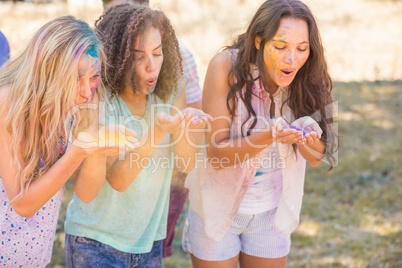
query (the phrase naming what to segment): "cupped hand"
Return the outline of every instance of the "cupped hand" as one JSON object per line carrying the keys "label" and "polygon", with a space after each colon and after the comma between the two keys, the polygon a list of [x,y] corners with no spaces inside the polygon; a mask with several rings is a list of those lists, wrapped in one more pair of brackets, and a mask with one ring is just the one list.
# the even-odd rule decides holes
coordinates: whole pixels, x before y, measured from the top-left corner
{"label": "cupped hand", "polygon": [[207,122],[212,121],[212,117],[209,115],[198,109],[192,108],[186,108],[172,116],[162,112],[156,114],[156,124],[163,130],[169,133],[174,134],[178,134],[189,129],[200,129],[206,126]]}
{"label": "cupped hand", "polygon": [[302,131],[298,131],[294,129],[290,128],[285,128],[287,129],[278,129],[276,135],[276,141],[283,144],[303,143],[303,133]]}
{"label": "cupped hand", "polygon": [[305,136],[307,136],[307,134],[311,134],[314,133],[317,135],[318,139],[321,139],[321,136],[323,132],[319,125],[314,119],[309,116],[304,116],[292,122],[291,127],[295,128],[295,129],[303,131]]}
{"label": "cupped hand", "polygon": [[134,130],[129,129],[122,125],[108,124],[110,125],[102,125],[98,131],[88,130],[79,132],[77,136],[73,141],[73,146],[81,149],[86,155],[90,155],[95,157],[99,157],[111,155],[116,155],[121,153],[127,151],[137,148],[139,143],[137,139],[136,140],[137,134]]}
{"label": "cupped hand", "polygon": [[284,144],[302,143],[303,141],[303,132],[292,128],[291,127],[284,118],[280,117],[275,120],[273,124],[273,129],[275,132],[276,142]]}
{"label": "cupped hand", "polygon": [[307,145],[312,146],[316,145],[320,140],[321,138],[317,132],[313,131],[310,132],[305,135],[305,140],[307,144]]}
{"label": "cupped hand", "polygon": [[179,133],[181,129],[185,127],[186,123],[187,122],[191,119],[191,115],[186,115],[179,113],[178,113],[174,115],[170,115],[164,112],[160,112],[156,114],[155,122],[158,127],[163,131],[165,131],[171,134]]}
{"label": "cupped hand", "polygon": [[208,114],[207,114],[201,110],[194,108],[189,107],[184,109],[181,112],[186,115],[191,114],[192,116],[188,122],[189,122],[188,128],[193,129],[200,129],[205,128],[205,127],[207,123],[212,121],[214,119]]}

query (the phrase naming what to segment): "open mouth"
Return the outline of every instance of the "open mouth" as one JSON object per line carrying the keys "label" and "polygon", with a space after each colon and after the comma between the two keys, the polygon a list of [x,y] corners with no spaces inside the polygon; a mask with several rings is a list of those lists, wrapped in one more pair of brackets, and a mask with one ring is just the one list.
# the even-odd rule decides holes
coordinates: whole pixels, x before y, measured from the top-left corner
{"label": "open mouth", "polygon": [[290,70],[286,69],[288,70],[281,70],[281,73],[286,77],[292,76],[294,72],[294,70]]}
{"label": "open mouth", "polygon": [[152,79],[147,80],[147,82],[146,82],[148,86],[154,86],[156,83],[157,79],[156,78],[152,78]]}

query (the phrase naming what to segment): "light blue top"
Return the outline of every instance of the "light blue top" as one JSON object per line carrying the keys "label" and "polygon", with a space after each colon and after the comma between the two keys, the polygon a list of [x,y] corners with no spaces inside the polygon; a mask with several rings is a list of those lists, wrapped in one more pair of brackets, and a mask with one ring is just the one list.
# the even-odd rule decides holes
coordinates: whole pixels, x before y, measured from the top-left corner
{"label": "light blue top", "polygon": [[[65,232],[71,235],[87,237],[108,245],[123,252],[139,254],[151,252],[153,242],[166,238],[167,219],[171,178],[173,167],[173,147],[169,146],[170,134],[166,134],[150,159],[141,172],[125,192],[119,192],[113,189],[106,180],[96,198],[88,203],[82,202],[75,194],[67,209],[67,218],[65,224]],[[139,120],[134,118],[128,108],[120,97],[114,97],[106,110],[106,120],[101,118],[101,122],[122,124],[138,133],[137,139],[140,140],[147,132],[156,112],[165,112],[170,115],[170,106],[177,100],[173,95],[166,104],[153,93],[149,97],[144,117]],[[147,162],[130,152],[120,157],[130,157],[132,165],[143,165]],[[155,103],[162,106],[155,107]],[[180,92],[185,88],[181,87]]]}

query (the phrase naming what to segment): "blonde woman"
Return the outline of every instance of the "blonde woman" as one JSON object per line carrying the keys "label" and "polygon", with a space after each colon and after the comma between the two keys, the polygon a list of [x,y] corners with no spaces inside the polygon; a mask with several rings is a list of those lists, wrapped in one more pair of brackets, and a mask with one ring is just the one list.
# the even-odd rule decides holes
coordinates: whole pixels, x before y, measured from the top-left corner
{"label": "blonde woman", "polygon": [[[118,153],[121,148],[117,146],[97,147],[90,149],[81,148],[75,141],[67,152],[67,143],[73,119],[68,113],[75,107],[84,110],[91,97],[100,95],[97,91],[101,64],[103,57],[100,42],[93,31],[87,24],[72,17],[61,17],[46,24],[36,33],[26,49],[16,58],[7,64],[0,72],[0,230],[0,266],[15,267],[45,267],[50,261],[54,235],[61,201],[61,188],[83,161]],[[85,183],[75,182],[74,187],[85,187]],[[87,188],[87,194],[91,194],[92,188]],[[86,143],[84,134],[80,141]],[[101,168],[93,172],[103,172]]]}

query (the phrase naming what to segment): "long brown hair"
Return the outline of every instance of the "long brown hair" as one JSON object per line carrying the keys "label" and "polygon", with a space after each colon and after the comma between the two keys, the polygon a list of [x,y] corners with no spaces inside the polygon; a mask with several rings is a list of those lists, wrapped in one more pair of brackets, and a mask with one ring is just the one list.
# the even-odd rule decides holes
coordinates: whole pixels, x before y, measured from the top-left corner
{"label": "long brown hair", "polygon": [[[310,50],[310,54],[306,62],[298,72],[292,82],[288,87],[289,93],[288,99],[284,101],[281,110],[286,102],[293,112],[296,119],[305,116],[311,116],[317,121],[323,131],[322,140],[326,145],[326,157],[331,166],[335,164],[336,160],[333,155],[337,149],[337,136],[332,126],[333,122],[332,109],[333,100],[331,94],[333,83],[328,73],[326,60],[324,55],[324,51],[316,21],[310,10],[305,4],[298,0],[267,0],[260,7],[254,16],[246,32],[238,36],[233,44],[225,49],[238,49],[238,55],[231,73],[235,76],[236,82],[232,85],[229,93],[227,97],[227,105],[232,117],[234,114],[236,101],[239,96],[244,103],[249,113],[249,117],[255,117],[251,129],[255,127],[256,123],[256,114],[251,105],[251,99],[253,94],[251,89],[255,79],[252,78],[250,68],[252,63],[258,67],[260,75],[257,79],[260,79],[267,89],[266,77],[260,74],[266,73],[263,56],[265,44],[274,37],[279,27],[281,19],[290,17],[301,19],[307,22],[309,31]],[[255,48],[255,39],[257,36],[261,38],[260,49]],[[244,87],[246,88],[245,93],[241,94]],[[235,105],[228,105],[232,100]]]}
{"label": "long brown hair", "polygon": [[112,97],[115,93],[120,94],[124,92],[127,72],[131,72],[130,77],[131,84],[135,85],[136,76],[135,71],[131,66],[135,64],[134,52],[134,45],[138,39],[142,37],[145,31],[151,27],[158,29],[162,38],[162,48],[164,59],[154,92],[162,101],[167,101],[172,94],[177,94],[178,90],[178,82],[182,74],[182,61],[178,42],[169,20],[162,11],[153,10],[148,7],[140,5],[121,4],[113,7],[109,10],[96,21],[96,30],[99,35],[101,40],[104,45],[109,66],[106,74],[102,69],[102,77],[106,85],[113,90]]}

